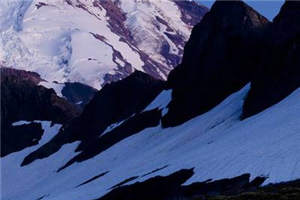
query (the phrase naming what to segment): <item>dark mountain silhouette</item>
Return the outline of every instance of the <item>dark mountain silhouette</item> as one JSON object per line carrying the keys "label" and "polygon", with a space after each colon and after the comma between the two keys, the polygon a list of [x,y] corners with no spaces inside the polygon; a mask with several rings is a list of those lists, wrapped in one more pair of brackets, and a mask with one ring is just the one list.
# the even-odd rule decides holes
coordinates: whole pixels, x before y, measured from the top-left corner
{"label": "dark mountain silhouette", "polygon": [[245,84],[249,82],[253,70],[259,61],[259,57],[257,53],[261,39],[260,31],[269,23],[267,19],[262,16],[242,1],[217,1],[212,7],[209,13],[194,28],[191,36],[185,47],[183,59],[182,63],[170,73],[168,80],[169,87],[173,89],[172,100],[169,106],[169,111],[162,121],[163,127],[175,126],[180,124],[211,109],[223,100],[229,95],[242,88]]}
{"label": "dark mountain silhouette", "polygon": [[258,66],[258,69],[251,80],[251,89],[244,105],[243,118],[256,114],[282,100],[300,86],[300,2],[296,1],[286,1],[277,17],[274,20],[272,24],[265,32],[264,41],[262,49],[262,59]]}
{"label": "dark mountain silhouette", "polygon": [[[23,164],[27,164],[38,158],[46,157],[59,150],[61,146],[67,143],[78,140],[82,141],[81,145],[78,147],[78,151],[84,149],[89,152],[96,148],[92,144],[98,143],[98,138],[105,129],[110,125],[126,119],[133,115],[139,116],[139,114],[164,88],[164,82],[160,80],[155,79],[148,75],[142,72],[136,71],[128,77],[120,81],[107,84],[101,91],[97,92],[95,96],[85,108],[81,115],[73,120],[69,123],[65,124],[60,133],[50,142],[31,154],[24,160]],[[125,137],[120,134],[114,134],[110,137],[105,139],[105,145],[111,145],[119,141]],[[134,134],[129,131],[133,128],[139,127],[137,123],[131,122],[128,128],[129,129],[125,135]],[[148,126],[143,124],[143,120],[137,117],[141,126],[138,131],[142,130]],[[153,126],[159,122],[160,115],[154,119],[157,123],[149,122]],[[146,119],[150,119],[146,113]],[[101,145],[97,148],[103,148]]]}
{"label": "dark mountain silhouette", "polygon": [[[42,134],[41,126],[36,124],[19,126],[20,127],[13,127],[11,123],[22,120],[28,121],[39,120],[51,121],[54,123],[65,123],[80,114],[77,108],[62,98],[57,96],[53,89],[48,89],[37,84],[42,81],[38,74],[31,72],[2,67],[0,68],[1,78],[1,134],[2,138],[1,143],[1,156],[7,155],[7,154],[21,149],[34,144],[37,144],[38,140],[32,141],[34,139],[40,138]],[[19,135],[23,132],[23,135]]]}

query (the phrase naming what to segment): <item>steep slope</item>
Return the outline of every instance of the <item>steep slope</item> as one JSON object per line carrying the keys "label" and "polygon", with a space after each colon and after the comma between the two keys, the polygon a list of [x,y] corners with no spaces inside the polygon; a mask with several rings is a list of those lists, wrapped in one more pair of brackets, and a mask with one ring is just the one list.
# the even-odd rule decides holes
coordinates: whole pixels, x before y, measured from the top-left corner
{"label": "steep slope", "polygon": [[[22,164],[26,165],[37,159],[46,157],[56,152],[65,144],[80,140],[81,144],[77,150],[89,151],[89,156],[97,154],[104,146],[108,146],[107,148],[121,140],[133,134],[132,132],[138,132],[149,126],[156,126],[160,119],[160,112],[152,114],[139,114],[164,88],[164,82],[153,78],[150,76],[142,72],[137,71],[124,79],[114,83],[108,84],[96,94],[92,101],[86,106],[83,112],[79,117],[64,125],[59,135],[35,152],[27,156]],[[105,131],[108,132],[115,124],[119,124],[128,119],[131,119],[131,123],[124,123],[126,127],[114,134],[113,137],[109,136],[104,136],[104,141],[100,137]],[[151,120],[152,116],[156,119]],[[138,130],[134,129],[139,126]],[[125,133],[125,137],[121,135]],[[150,121],[148,124],[146,120]]]}
{"label": "steep slope", "polygon": [[1,79],[1,152],[1,156],[5,156],[7,154],[37,143],[41,136],[42,131],[41,126],[33,123],[31,124],[20,124],[23,126],[16,126],[12,123],[23,120],[27,121],[40,120],[45,120],[57,123],[64,123],[78,115],[79,113],[75,106],[72,105],[65,100],[57,96],[53,89],[48,89],[38,85],[42,80],[38,74],[21,70],[17,70],[9,68],[0,67]]}
{"label": "steep slope", "polygon": [[172,71],[168,79],[169,87],[173,89],[172,100],[169,106],[169,111],[165,116],[162,123],[166,127],[178,125],[194,117],[207,111],[215,106],[230,94],[238,90],[250,81],[253,69],[259,61],[258,53],[260,48],[260,41],[264,39],[261,37],[260,30],[268,24],[268,20],[262,16],[242,1],[217,1],[212,7],[210,12],[205,16],[201,22],[194,27],[190,40],[186,44],[182,63]]}
{"label": "steep slope", "polygon": [[300,2],[294,1],[287,1],[283,6],[278,16],[274,20],[272,24],[265,33],[263,51],[262,56],[263,58],[256,73],[257,74],[251,81],[251,89],[245,103],[244,107],[243,118],[248,117],[259,112],[283,99],[300,86],[300,10]]}
{"label": "steep slope", "polygon": [[[251,173],[251,180],[258,176],[263,176],[267,177],[265,184],[292,180],[300,177],[299,152],[299,115],[300,107],[299,102],[300,91],[296,91],[285,100],[255,116],[242,121],[238,120],[242,112],[243,100],[249,90],[249,86],[239,92],[232,95],[211,111],[193,119],[178,127],[163,129],[160,125],[147,129],[116,144],[95,157],[79,163],[75,163],[61,171],[57,172],[67,161],[78,154],[74,150],[78,147],[78,142],[64,145],[58,152],[46,158],[38,160],[28,165],[19,167],[26,155],[39,147],[35,147],[2,158],[2,175],[5,180],[3,184],[3,199],[16,199],[29,200],[42,197],[46,200],[51,199],[73,199],[89,200],[99,198],[110,191],[113,186],[125,181],[125,185],[144,181],[156,176],[167,176],[179,170],[194,168],[192,177],[183,184],[188,185],[195,182],[235,177],[247,173]],[[167,97],[163,103],[167,104],[169,100]],[[109,172],[100,177],[103,172]],[[40,173],[32,173],[36,170]],[[77,186],[88,181],[88,183]]]}
{"label": "steep slope", "polygon": [[[137,71],[121,81],[107,85],[98,92],[79,117],[66,124],[59,131],[59,126],[51,128],[49,124],[41,123],[45,131],[37,136],[42,138],[39,144],[8,155],[1,159],[3,183],[3,199],[83,200],[100,199],[156,199],[160,200],[179,199],[202,199],[207,196],[224,195],[238,195],[242,192],[255,191],[262,185],[272,189],[272,184],[300,179],[300,134],[300,89],[293,84],[299,74],[290,74],[292,79],[286,83],[285,73],[289,74],[298,64],[297,40],[293,40],[298,21],[297,3],[286,2],[280,14],[272,24],[241,1],[226,2],[218,0],[211,10],[195,28],[190,41],[186,46],[183,64],[175,69],[167,82],[169,89],[164,89],[164,83]],[[283,48],[286,38],[291,38],[293,48],[288,50],[296,59],[288,59],[291,63],[285,68],[279,67],[284,79],[280,89],[288,91],[293,90],[272,106],[263,107],[256,115],[251,114],[248,118],[241,119],[252,92],[257,90],[254,83],[262,75],[267,78],[273,75],[263,63],[281,60],[286,61],[286,54],[264,57],[265,44],[269,41],[269,31],[278,26],[279,22],[278,34],[283,34],[274,43],[283,41]],[[296,184],[299,180],[291,183],[273,185],[273,187]],[[268,92],[269,87],[264,84],[259,85]],[[208,87],[214,90],[206,93]],[[120,96],[126,100],[119,101]],[[285,198],[292,196],[288,193]],[[203,42],[203,35],[207,34]],[[285,31],[286,26],[291,27]]]}
{"label": "steep slope", "polygon": [[114,0],[20,0],[12,1],[6,0],[0,2],[1,15],[0,28],[0,61],[5,62],[6,65],[39,73],[41,77],[51,83],[55,81],[60,83],[69,82],[78,82],[87,84],[99,90],[106,83],[124,78],[135,71],[135,69],[145,72],[159,79],[166,79],[169,72],[180,62],[185,42],[188,38],[193,25],[199,22],[203,15],[207,12],[207,8],[196,4],[192,1],[178,2],[171,0],[158,1],[154,0],[140,1]]}

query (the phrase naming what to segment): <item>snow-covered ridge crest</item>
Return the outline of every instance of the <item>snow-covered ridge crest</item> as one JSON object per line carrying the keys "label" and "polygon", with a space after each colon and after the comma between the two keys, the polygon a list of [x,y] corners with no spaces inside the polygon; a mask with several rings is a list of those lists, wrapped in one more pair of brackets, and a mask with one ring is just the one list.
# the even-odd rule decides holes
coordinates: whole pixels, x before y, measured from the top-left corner
{"label": "snow-covered ridge crest", "polygon": [[[154,0],[146,1],[117,0],[4,0],[0,2],[1,17],[0,22],[0,60],[8,66],[38,72],[42,78],[50,82],[56,81],[60,83],[77,81],[99,89],[106,83],[124,78],[135,70],[143,71],[161,79],[165,79],[170,70],[179,63],[183,52],[184,43],[188,39],[192,26],[183,20],[183,11],[188,12],[185,8],[179,6],[175,1],[169,0],[158,1]],[[203,11],[198,17],[190,16],[191,20],[200,21],[206,9],[198,7]]]}

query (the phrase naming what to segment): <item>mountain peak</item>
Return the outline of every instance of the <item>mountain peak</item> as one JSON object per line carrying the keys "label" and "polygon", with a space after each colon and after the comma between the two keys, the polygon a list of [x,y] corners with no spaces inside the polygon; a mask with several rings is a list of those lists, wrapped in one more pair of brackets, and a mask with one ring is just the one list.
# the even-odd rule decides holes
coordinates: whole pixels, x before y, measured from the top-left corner
{"label": "mountain peak", "polygon": [[278,15],[274,18],[274,23],[281,23],[279,22],[286,19],[291,21],[291,23],[296,22],[300,23],[298,19],[299,19],[300,15],[300,2],[298,1],[285,1],[284,5],[282,6],[280,11]]}
{"label": "mountain peak", "polygon": [[258,58],[254,54],[259,48],[257,45],[260,38],[257,30],[269,23],[268,20],[242,1],[216,1],[212,8],[203,18],[201,22],[194,27],[190,38],[185,47],[182,63],[170,73],[168,80],[168,84],[173,90],[173,98],[169,105],[169,111],[163,118],[162,123],[165,127],[177,125],[207,111],[219,103],[230,94],[238,90],[248,82],[251,75],[251,70],[256,64]]}
{"label": "mountain peak", "polygon": [[[15,68],[33,71],[41,74],[41,78],[51,82],[55,81],[60,83],[69,82],[79,82],[98,89],[102,88],[105,84],[125,78],[136,70],[142,71],[156,78],[165,80],[172,69],[178,65],[181,60],[185,43],[188,39],[193,26],[200,21],[208,9],[193,2],[187,0],[180,2],[169,0],[160,1],[154,0],[143,1],[113,0],[30,0],[23,4],[21,0],[11,4],[0,4],[5,11],[4,16],[10,16],[0,21],[0,26],[3,31],[1,50],[4,54],[0,60]],[[12,42],[16,47],[11,48]]]}
{"label": "mountain peak", "polygon": [[299,57],[300,53],[299,43],[300,39],[300,1],[286,1],[282,7],[279,14],[277,15],[272,24],[268,27],[265,39],[264,40],[262,48],[262,55],[263,59],[258,72],[259,76],[255,76],[251,82],[251,89],[245,101],[243,112],[243,117],[245,118],[258,113],[270,106],[274,105],[289,95],[300,86],[300,71],[299,69],[300,61]]}
{"label": "mountain peak", "polygon": [[[299,143],[300,117],[300,35],[297,9],[286,3],[276,22],[270,23],[242,1],[217,1],[213,8],[195,28],[184,50],[184,61],[173,70],[166,89],[164,81],[151,76],[155,71],[150,72],[130,67],[128,62],[125,67],[109,70],[109,75],[116,75],[123,80],[113,79],[97,91],[75,82],[66,83],[61,93],[76,105],[75,109],[64,99],[57,96],[52,89],[48,89],[40,85],[40,78],[38,74],[21,71],[7,70],[13,77],[8,78],[1,72],[1,148],[0,157],[2,177],[1,199],[44,200],[80,199],[85,200],[150,200],[183,199],[187,200],[204,199],[237,199],[244,198],[267,199],[276,196],[286,199],[300,199],[300,147]],[[85,34],[82,27],[68,35],[69,42],[78,42],[78,48],[85,53],[101,54],[104,68],[109,67],[105,59],[119,63],[129,58],[135,59],[129,50],[116,50],[121,39],[135,51],[140,51],[127,34],[123,21],[128,18],[134,32],[143,31],[133,37],[146,36],[145,30],[157,22],[163,24],[162,34],[172,22],[159,13],[149,13],[149,6],[159,5],[166,13],[176,17],[175,10],[165,5],[175,1],[182,6],[192,6],[176,0],[15,0],[14,2],[41,2],[28,13],[39,13],[33,20],[26,18],[22,36],[29,31],[27,36],[31,43],[38,39],[41,34],[32,34],[25,23],[36,23],[44,12],[53,18],[56,7],[50,9],[45,2],[66,6],[59,12],[73,14],[65,18],[55,17],[54,22],[65,19],[66,25],[77,16],[87,25],[94,22],[95,30]],[[77,60],[87,74],[71,67],[69,60],[63,60],[61,70],[74,70],[83,77],[90,75],[100,78],[101,74],[88,64],[97,62],[94,57],[87,55],[86,60]],[[13,50],[22,40],[15,41],[7,31],[3,36],[8,36],[9,46]],[[112,60],[107,49],[97,51],[92,47],[99,43],[114,51]],[[88,103],[78,115],[73,111],[86,100],[80,97],[86,97]],[[122,4],[128,12],[125,18],[115,5]],[[48,66],[32,65],[41,67],[41,79],[47,72]],[[109,22],[112,29],[106,33],[106,26],[98,26],[102,22]],[[153,53],[140,55],[146,60],[156,58]],[[83,54],[76,54],[76,44],[68,46],[80,59]],[[45,25],[39,32],[49,28],[48,18],[43,18]],[[130,12],[141,5],[144,13]],[[150,18],[154,15],[155,22],[141,23]],[[170,37],[176,37],[181,34],[169,31]],[[169,52],[169,47],[165,43],[163,52]],[[185,13],[184,20],[188,20],[189,13]],[[114,32],[123,37],[114,38]],[[65,1],[73,3],[71,8]],[[144,69],[153,70],[149,65]],[[148,41],[148,45],[158,47]],[[103,15],[107,10],[110,15]],[[82,17],[93,15],[88,19]]]}
{"label": "mountain peak", "polygon": [[245,26],[259,26],[263,23],[269,22],[266,18],[261,15],[251,7],[244,2],[240,0],[229,1],[225,1],[217,0],[213,5],[211,9],[210,13],[217,18],[221,19],[225,24],[232,23],[233,25],[240,26],[240,25]]}
{"label": "mountain peak", "polygon": [[43,81],[38,73],[26,71],[24,70],[16,70],[16,69],[2,66],[0,67],[1,83],[8,79],[14,79],[20,81],[27,81],[31,83],[36,85]]}

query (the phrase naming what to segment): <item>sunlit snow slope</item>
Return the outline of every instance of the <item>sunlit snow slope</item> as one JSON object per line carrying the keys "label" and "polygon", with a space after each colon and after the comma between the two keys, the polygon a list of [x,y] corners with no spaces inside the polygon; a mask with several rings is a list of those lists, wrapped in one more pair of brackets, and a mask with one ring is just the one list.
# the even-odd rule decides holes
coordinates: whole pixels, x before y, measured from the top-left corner
{"label": "sunlit snow slope", "polygon": [[[104,83],[118,80],[127,76],[135,70],[143,71],[161,79],[166,79],[167,75],[172,68],[179,64],[182,55],[185,42],[189,37],[192,26],[199,22],[208,9],[189,1],[175,2],[168,0],[159,1],[153,0],[144,1],[124,0],[1,0],[0,5],[0,63],[6,66],[38,72],[42,78],[50,82],[49,88],[53,81],[61,83],[74,81],[84,83],[96,88],[100,89]],[[189,6],[194,7],[191,11]]]}
{"label": "sunlit snow slope", "polygon": [[[267,177],[265,184],[291,180],[300,179],[300,154],[300,137],[299,133],[300,127],[300,89],[297,90],[284,100],[259,114],[242,121],[239,120],[245,96],[249,89],[248,85],[240,91],[231,95],[215,108],[210,111],[191,120],[184,124],[174,128],[163,129],[159,126],[147,129],[118,143],[96,157],[80,163],[76,163],[59,172],[56,172],[65,162],[75,155],[74,150],[79,143],[66,144],[56,153],[45,159],[38,160],[24,167],[20,167],[23,158],[38,147],[31,147],[19,152],[8,155],[2,159],[2,178],[6,180],[2,186],[2,199],[27,200],[37,199],[41,197],[48,200],[63,200],[68,199],[89,200],[98,198],[110,191],[111,187],[130,177],[138,176],[138,178],[126,184],[145,180],[158,175],[168,175],[180,169],[187,169],[194,168],[195,174],[184,184],[211,179],[216,179],[235,177],[245,173],[250,173],[252,178],[259,176]],[[148,109],[156,107],[164,108],[170,100],[170,91],[163,91],[151,104]],[[101,177],[81,186],[78,185],[104,172],[108,172]],[[159,168],[164,169],[142,177],[142,175]],[[46,131],[44,138],[51,134]]]}

